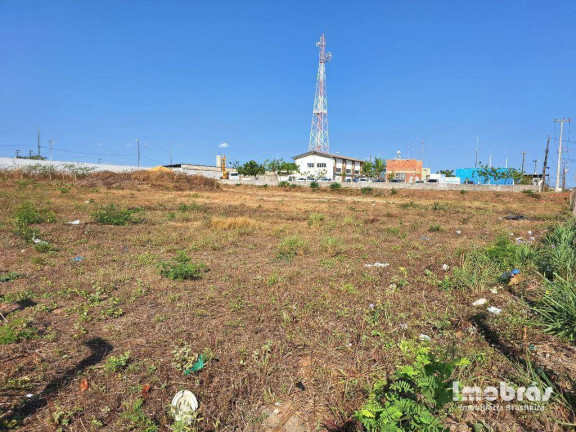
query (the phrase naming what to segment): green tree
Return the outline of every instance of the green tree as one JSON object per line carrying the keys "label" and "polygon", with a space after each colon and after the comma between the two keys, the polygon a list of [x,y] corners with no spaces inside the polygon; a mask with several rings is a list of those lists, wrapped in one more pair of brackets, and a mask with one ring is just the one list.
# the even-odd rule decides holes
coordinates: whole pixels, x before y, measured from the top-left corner
{"label": "green tree", "polygon": [[454,176],[454,172],[453,170],[449,170],[445,169],[447,170],[442,170],[438,171],[439,174],[443,174],[447,177],[452,177]]}
{"label": "green tree", "polygon": [[374,170],[374,174],[376,177],[380,177],[386,170],[386,161],[384,158],[376,157],[373,162]]}
{"label": "green tree", "polygon": [[251,160],[241,165],[236,162],[236,166],[237,172],[241,175],[254,176],[263,174],[267,171],[264,165],[260,164],[253,160]]}
{"label": "green tree", "polygon": [[299,171],[297,163],[284,161],[284,160],[280,158],[278,159],[274,159],[270,161],[266,161],[263,165],[264,165],[267,171],[274,172],[277,174],[282,174],[289,175]]}

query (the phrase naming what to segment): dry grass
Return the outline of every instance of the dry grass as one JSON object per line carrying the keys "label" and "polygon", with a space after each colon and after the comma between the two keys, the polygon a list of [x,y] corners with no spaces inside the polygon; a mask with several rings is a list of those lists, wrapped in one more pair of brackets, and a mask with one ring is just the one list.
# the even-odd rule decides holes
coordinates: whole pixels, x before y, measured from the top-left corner
{"label": "dry grass", "polygon": [[[496,333],[498,344],[479,329],[479,310],[470,305],[477,298],[469,292],[442,290],[437,283],[448,274],[441,265],[457,266],[461,249],[489,243],[503,233],[540,238],[549,223],[567,208],[565,194],[548,194],[537,201],[523,194],[467,193],[464,199],[459,192],[401,191],[394,195],[368,196],[343,192],[229,186],[216,190],[208,183],[204,186],[152,186],[160,178],[104,175],[75,182],[6,179],[0,180],[0,222],[4,239],[0,245],[0,272],[20,275],[0,284],[0,311],[12,325],[35,330],[34,337],[0,346],[0,411],[7,413],[0,419],[24,417],[22,431],[145,430],[143,417],[165,431],[174,423],[167,408],[175,392],[188,388],[200,399],[200,431],[264,431],[265,413],[275,409],[275,402],[292,403],[310,430],[356,430],[351,416],[365,401],[369,384],[391,372],[402,357],[397,344],[403,340],[417,341],[421,333],[431,336],[434,349],[453,357],[467,356],[471,361],[460,380],[482,386],[506,380],[529,386],[517,373],[516,354],[532,344],[535,362],[544,359],[552,370],[559,371],[555,358],[563,358],[567,369],[576,367],[574,347],[541,332],[519,296],[500,288],[496,295],[487,290],[476,293],[504,311],[500,316],[482,316],[482,325]],[[553,404],[545,413],[452,413],[453,430],[466,430],[477,421],[483,421],[495,431],[561,430],[552,419],[567,419],[563,408]],[[54,212],[57,222],[34,225],[39,237],[55,247],[42,252],[13,233],[12,214],[24,200]],[[182,249],[193,262],[205,264],[210,270],[199,280],[173,281],[160,275],[159,263],[171,261]],[[98,225],[90,221],[95,208],[111,203],[123,208],[140,209],[141,223],[123,226]],[[174,350],[189,348],[189,357],[202,353],[211,358],[200,373],[186,376],[174,364]],[[523,213],[528,221],[508,221],[502,218],[510,213]],[[132,408],[142,398],[141,417]],[[365,267],[376,262],[390,263],[388,267]],[[129,351],[127,365],[115,365]],[[442,226],[442,232],[428,231],[431,224]],[[151,392],[142,396],[142,385],[151,385]],[[517,290],[533,288],[529,279]],[[79,390],[85,378],[90,388]],[[436,202],[447,204],[434,211]],[[67,224],[78,218],[80,225]]]}
{"label": "dry grass", "polygon": [[210,222],[211,228],[218,230],[225,230],[247,228],[255,228],[260,225],[257,221],[251,218],[247,217],[230,217],[226,218],[218,217],[213,217]]}

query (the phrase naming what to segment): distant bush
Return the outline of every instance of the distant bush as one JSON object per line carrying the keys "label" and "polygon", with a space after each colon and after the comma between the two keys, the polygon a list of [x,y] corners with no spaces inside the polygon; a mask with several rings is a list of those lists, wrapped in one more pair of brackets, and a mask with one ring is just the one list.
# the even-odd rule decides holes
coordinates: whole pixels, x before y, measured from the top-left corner
{"label": "distant bush", "polygon": [[326,218],[326,216],[322,213],[311,213],[308,220],[308,225],[311,226],[318,225],[322,225],[322,224]]}
{"label": "distant bush", "polygon": [[203,209],[202,205],[193,202],[189,204],[182,203],[178,206],[178,210],[181,212],[197,212],[203,210]]}
{"label": "distant bush", "polygon": [[524,189],[526,190],[522,190],[522,193],[528,196],[536,199],[540,199],[541,197],[541,195],[537,193],[530,189]]}
{"label": "distant bush", "polygon": [[438,232],[442,231],[442,227],[440,225],[436,224],[429,226],[429,231],[432,232]]}
{"label": "distant bush", "polygon": [[341,189],[341,184],[337,182],[335,182],[330,184],[330,189],[333,190],[337,190]]}
{"label": "distant bush", "polygon": [[105,225],[123,226],[132,223],[136,223],[140,221],[133,216],[140,211],[136,209],[121,209],[112,203],[101,208],[97,211],[92,213],[92,216],[96,222]]}
{"label": "distant bush", "polygon": [[172,280],[176,280],[180,281],[185,280],[192,280],[201,279],[208,270],[207,266],[202,263],[193,263],[184,251],[180,251],[174,259],[170,262],[164,262],[160,263],[160,274]]}
{"label": "distant bush", "polygon": [[320,186],[318,182],[316,181],[312,181],[310,184],[310,188],[314,189],[318,189]]}
{"label": "distant bush", "polygon": [[390,188],[390,192],[393,196],[394,195],[398,193],[398,190],[394,188],[392,188],[391,190]]}
{"label": "distant bush", "polygon": [[364,194],[369,194],[373,192],[373,188],[371,187],[362,187],[361,189],[361,193]]}
{"label": "distant bush", "polygon": [[288,181],[280,181],[278,184],[279,187],[289,187],[290,185]]}

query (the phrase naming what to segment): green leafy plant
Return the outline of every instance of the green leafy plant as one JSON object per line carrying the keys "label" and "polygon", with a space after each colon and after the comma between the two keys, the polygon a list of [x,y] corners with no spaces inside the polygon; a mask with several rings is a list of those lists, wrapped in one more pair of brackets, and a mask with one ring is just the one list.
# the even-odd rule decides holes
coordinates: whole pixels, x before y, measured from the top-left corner
{"label": "green leafy plant", "polygon": [[466,359],[450,362],[441,361],[431,354],[429,347],[421,346],[414,349],[410,343],[401,343],[400,347],[405,354],[409,351],[414,351],[415,358],[411,364],[399,366],[389,381],[382,380],[375,383],[369,395],[368,401],[355,414],[356,419],[365,427],[368,432],[399,432],[404,431],[435,432],[448,430],[442,423],[445,416],[444,408],[452,399],[452,392],[450,384],[450,378],[455,368],[470,364]]}
{"label": "green leafy plant", "polygon": [[174,259],[170,262],[164,262],[160,263],[160,274],[172,280],[176,280],[180,281],[185,280],[192,280],[201,279],[208,270],[207,266],[202,263],[193,263],[184,251],[180,251]]}
{"label": "green leafy plant", "polygon": [[0,326],[0,345],[6,345],[36,338],[39,336],[38,330],[32,326],[29,319],[21,318],[15,318],[3,323]]}
{"label": "green leafy plant", "polygon": [[104,370],[110,373],[119,372],[125,369],[128,365],[131,359],[131,355],[130,351],[127,351],[117,356],[110,356],[106,361],[104,365]]}
{"label": "green leafy plant", "polygon": [[291,186],[290,185],[288,181],[280,181],[278,184],[278,186],[283,188]]}
{"label": "green leafy plant", "polygon": [[311,189],[318,189],[320,186],[318,182],[316,181],[312,181],[309,186],[310,186]]}
{"label": "green leafy plant", "polygon": [[371,194],[373,192],[373,188],[371,187],[363,187],[360,189],[362,194]]}
{"label": "green leafy plant", "polygon": [[132,223],[136,223],[139,221],[134,215],[140,211],[137,209],[119,209],[116,205],[111,203],[112,204],[107,205],[92,213],[92,216],[96,222],[105,225],[123,226]]}
{"label": "green leafy plant", "polygon": [[334,191],[334,190],[338,190],[341,189],[341,184],[338,182],[333,182],[335,183],[331,183],[329,187],[330,187],[330,189]]}
{"label": "green leafy plant", "polygon": [[138,398],[131,404],[126,403],[126,409],[121,413],[121,418],[128,423],[129,430],[133,430],[141,432],[156,432],[160,430],[156,422],[147,416],[143,409],[144,402],[142,398]]}
{"label": "green leafy plant", "polygon": [[16,225],[21,226],[25,226],[33,224],[38,224],[46,222],[55,222],[55,217],[53,212],[46,208],[39,208],[30,202],[25,202],[14,212],[13,217]]}

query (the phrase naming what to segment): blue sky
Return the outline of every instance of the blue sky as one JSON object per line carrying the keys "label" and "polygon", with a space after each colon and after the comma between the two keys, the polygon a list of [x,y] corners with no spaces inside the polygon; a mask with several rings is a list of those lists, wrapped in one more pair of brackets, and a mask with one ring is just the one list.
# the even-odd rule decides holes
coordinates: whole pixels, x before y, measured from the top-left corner
{"label": "blue sky", "polygon": [[[540,1],[306,1],[149,1],[99,0],[48,1],[4,0],[0,2],[0,156],[13,155],[17,147],[25,153],[36,148],[36,128],[41,127],[43,148],[51,137],[55,142],[54,159],[136,164],[135,138],[142,140],[142,164],[168,163],[171,146],[174,162],[213,164],[223,142],[230,145],[224,150],[232,160],[287,158],[307,150],[315,85],[318,52],[315,43],[324,30],[333,59],[326,69],[331,151],[363,158],[378,155],[392,158],[399,149],[403,156],[420,156],[420,141],[424,140],[424,162],[434,170],[473,165],[476,136],[480,137],[480,160],[503,166],[507,154],[511,165],[519,167],[525,150],[527,170],[536,158],[542,161],[547,134],[557,139],[560,128],[552,122],[556,117],[576,117],[575,42],[576,1]],[[555,167],[557,142],[552,140],[550,166]],[[564,136],[576,141],[568,126]]]}

